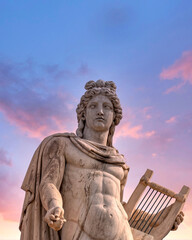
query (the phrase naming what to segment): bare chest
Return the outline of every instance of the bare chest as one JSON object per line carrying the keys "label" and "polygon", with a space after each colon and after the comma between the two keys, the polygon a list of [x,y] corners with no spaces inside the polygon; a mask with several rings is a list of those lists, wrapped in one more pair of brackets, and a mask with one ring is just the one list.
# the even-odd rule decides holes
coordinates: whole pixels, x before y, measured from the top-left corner
{"label": "bare chest", "polygon": [[91,157],[84,153],[75,146],[73,144],[69,144],[66,148],[65,156],[66,162],[66,166],[67,168],[71,167],[72,168],[77,169],[77,175],[78,173],[82,174],[84,172],[92,172],[90,173],[97,172],[101,172],[104,174],[111,175],[111,177],[113,177],[120,181],[123,179],[124,175],[124,171],[122,167],[117,165],[118,164],[112,164],[106,163],[103,161],[98,160],[100,159],[95,159]]}

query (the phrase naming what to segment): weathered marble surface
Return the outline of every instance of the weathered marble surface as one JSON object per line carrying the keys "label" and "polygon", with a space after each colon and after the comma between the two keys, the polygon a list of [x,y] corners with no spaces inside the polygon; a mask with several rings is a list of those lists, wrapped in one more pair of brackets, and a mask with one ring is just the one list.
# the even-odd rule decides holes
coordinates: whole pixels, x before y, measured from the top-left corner
{"label": "weathered marble surface", "polygon": [[105,82],[100,80],[96,82],[90,82],[86,84],[86,92],[77,108],[78,120],[79,124],[77,132],[78,137],[73,134],[57,134],[47,138],[41,143],[32,160],[22,187],[26,191],[26,195],[21,222],[21,239],[25,240],[29,239],[42,240],[55,240],[59,239],[66,240],[78,239],[87,240],[133,240],[131,230],[127,220],[127,215],[121,203],[123,195],[123,191],[126,181],[128,169],[124,159],[112,145],[112,141],[115,127],[119,122],[122,117],[122,111],[119,100],[116,95],[114,82]]}
{"label": "weathered marble surface", "polygon": [[70,133],[55,134],[44,139],[34,154],[21,188],[26,192],[20,224],[21,236],[21,240],[129,240],[138,239],[153,240],[150,236],[141,233],[131,229],[128,222],[128,217],[122,205],[123,193],[129,168],[125,163],[124,157],[114,148],[112,143],[115,126],[118,125],[122,117],[122,111],[119,100],[116,94],[116,85],[112,82],[105,82],[99,79],[97,82],[91,81],[87,83],[85,87],[86,91],[82,97],[77,109],[78,126],[77,135]]}
{"label": "weathered marble surface", "polygon": [[154,237],[148,234],[142,232],[136,229],[132,228],[131,229],[133,236],[134,240],[154,240]]}

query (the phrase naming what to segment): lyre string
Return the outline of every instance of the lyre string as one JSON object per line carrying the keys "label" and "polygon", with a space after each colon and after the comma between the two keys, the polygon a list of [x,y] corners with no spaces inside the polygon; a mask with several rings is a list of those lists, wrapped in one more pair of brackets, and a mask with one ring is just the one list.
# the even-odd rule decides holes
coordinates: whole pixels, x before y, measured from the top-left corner
{"label": "lyre string", "polygon": [[[154,223],[153,226],[152,227],[151,227],[151,223],[153,223],[153,222],[157,215],[160,211],[167,200],[169,196],[165,195],[167,197],[165,199],[159,208],[154,216],[151,221],[148,225],[144,232],[148,232],[147,231],[150,226],[151,228],[153,227],[154,227]],[[151,231],[153,229],[149,230]],[[155,221],[155,223],[156,223],[156,222]]]}
{"label": "lyre string", "polygon": [[[143,219],[142,220],[140,224],[137,229],[139,229],[142,225],[145,221],[145,226],[146,224],[149,220],[151,216],[150,212],[156,203],[162,193],[159,192],[159,194],[150,208]],[[156,194],[158,193],[157,191]],[[149,214],[149,218],[148,216]],[[146,222],[145,220],[146,218]]]}
{"label": "lyre string", "polygon": [[[133,218],[135,214],[142,203],[147,196],[151,189],[150,187],[147,192],[140,203],[139,204],[138,206],[132,215],[129,221],[130,225],[134,222],[134,219]],[[133,221],[131,224],[131,220],[133,219]]]}
{"label": "lyre string", "polygon": [[[132,225],[137,218],[140,214],[142,210],[150,198],[154,191],[154,189],[152,189],[152,191],[145,202],[144,202],[143,206],[139,209],[139,205],[136,210],[136,211],[139,210],[137,214],[130,225],[132,226]],[[150,189],[151,189],[151,188],[150,187]]]}
{"label": "lyre string", "polygon": [[[135,229],[140,220],[142,220],[142,216],[143,216],[145,212],[148,208],[153,200],[157,194],[158,193],[156,190],[156,192],[151,199],[148,204],[145,208],[141,215],[140,216],[138,220],[136,220],[136,224],[133,226]],[[146,202],[147,204],[147,201]],[[138,228],[137,227],[137,229],[138,229]]]}
{"label": "lyre string", "polygon": [[156,213],[153,217],[151,221],[148,225],[144,232],[146,232],[150,226],[153,221],[156,217],[159,212],[168,198],[167,194],[166,196],[165,194],[166,197],[162,204],[159,208]]}
{"label": "lyre string", "polygon": [[153,225],[148,233],[149,235],[150,233],[157,222],[165,210],[168,205],[172,199],[172,198],[171,196],[165,207],[162,211],[161,213]]}
{"label": "lyre string", "polygon": [[[146,222],[142,228],[141,231],[143,231],[143,230],[148,223],[152,216],[155,216],[153,215],[156,210],[163,199],[165,195],[164,193],[160,200],[155,207],[149,218],[148,218]],[[162,193],[159,194],[159,195],[160,196]],[[145,232],[145,231],[144,230],[144,232]]]}

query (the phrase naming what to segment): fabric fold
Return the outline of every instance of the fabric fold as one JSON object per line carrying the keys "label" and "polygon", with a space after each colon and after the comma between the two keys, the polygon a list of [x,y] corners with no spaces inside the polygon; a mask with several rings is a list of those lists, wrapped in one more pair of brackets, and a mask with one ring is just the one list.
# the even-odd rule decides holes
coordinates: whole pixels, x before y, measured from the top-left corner
{"label": "fabric fold", "polygon": [[[21,240],[60,240],[59,232],[57,232],[52,229],[45,223],[43,219],[47,211],[43,208],[40,197],[39,189],[42,177],[42,168],[43,154],[44,150],[47,145],[53,138],[62,137],[68,138],[77,148],[87,155],[96,160],[105,163],[112,164],[120,166],[124,169],[129,169],[125,162],[123,155],[119,154],[117,150],[114,148],[106,146],[77,137],[74,133],[58,133],[48,137],[43,140],[35,152],[29,166],[22,185],[21,188],[26,192],[21,216],[19,229],[21,230]],[[60,189],[61,185],[56,188]]]}

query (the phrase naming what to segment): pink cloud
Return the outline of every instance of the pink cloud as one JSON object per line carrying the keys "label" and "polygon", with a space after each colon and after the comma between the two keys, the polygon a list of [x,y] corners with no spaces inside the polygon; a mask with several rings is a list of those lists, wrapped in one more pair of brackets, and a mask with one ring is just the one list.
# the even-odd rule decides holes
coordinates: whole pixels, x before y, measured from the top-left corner
{"label": "pink cloud", "polygon": [[19,221],[22,205],[24,194],[24,192],[20,190],[20,182],[15,174],[11,173],[4,167],[5,168],[0,170],[0,190],[1,194],[0,203],[0,214],[2,215],[5,220],[15,221]]}
{"label": "pink cloud", "polygon": [[181,83],[172,87],[168,89],[167,89],[165,93],[168,93],[178,91],[181,87],[187,83],[192,84],[192,51],[185,51],[187,52],[183,52],[182,57],[179,59],[175,61],[175,63],[166,69],[165,69],[161,72],[160,77],[162,79],[170,80],[177,79],[181,80]]}
{"label": "pink cloud", "polygon": [[[62,84],[57,77],[57,81],[47,81],[50,79],[55,79],[56,75],[61,73],[61,71],[57,65],[40,67],[28,61],[22,64],[0,63],[0,104],[0,110],[4,115],[9,123],[16,126],[23,132],[32,137],[41,138],[55,132],[62,132],[67,130],[69,131],[75,128],[76,122],[75,110],[74,109],[77,104],[75,99],[67,93],[63,83],[64,79],[62,77]],[[88,68],[84,66],[80,66],[80,71],[78,68],[77,72],[85,71],[77,74],[81,75],[88,71]]]}
{"label": "pink cloud", "polygon": [[[138,109],[124,108],[125,110],[123,113],[123,119],[119,126],[117,126],[115,133],[115,137],[117,138],[124,137],[128,137],[134,139],[143,139],[150,138],[156,134],[155,130],[146,130],[145,127],[146,119],[148,123],[148,120],[151,119],[151,115],[150,110],[151,112],[152,108],[151,106],[148,106],[141,109]],[[127,120],[128,118],[128,122]]]}
{"label": "pink cloud", "polygon": [[136,139],[144,138],[148,138],[154,135],[155,133],[155,131],[148,131],[144,132],[143,130],[143,126],[140,124],[141,125],[131,126],[132,125],[128,122],[124,122],[126,123],[123,123],[118,127],[116,132],[115,135],[117,138],[122,137],[128,137]]}
{"label": "pink cloud", "polygon": [[146,119],[151,119],[152,117],[150,113],[150,110],[153,108],[150,106],[146,107],[144,107],[143,110],[142,110],[144,115]]}
{"label": "pink cloud", "polygon": [[177,92],[181,87],[185,85],[185,82],[181,82],[181,83],[172,87],[168,88],[165,92],[165,94],[168,94],[172,92]]}
{"label": "pink cloud", "polygon": [[12,165],[12,161],[11,160],[8,156],[8,155],[7,151],[1,148],[0,149],[0,165],[4,165],[11,166]]}
{"label": "pink cloud", "polygon": [[34,103],[23,104],[22,101],[17,105],[14,104],[14,102],[7,104],[0,103],[0,109],[4,114],[7,120],[12,124],[18,127],[22,132],[27,133],[28,136],[33,137],[41,138],[53,132],[60,131],[65,131],[66,125],[76,124],[70,120],[71,112],[67,109],[66,105],[62,103],[60,99],[55,94],[55,98],[52,102],[51,99],[47,99],[47,103],[38,99],[39,98],[34,99]]}
{"label": "pink cloud", "polygon": [[152,153],[152,157],[154,158],[157,157],[157,153]]}
{"label": "pink cloud", "polygon": [[176,116],[172,116],[172,117],[165,121],[166,123],[170,124],[171,123],[175,123],[176,121]]}
{"label": "pink cloud", "polygon": [[140,146],[143,146],[138,150],[144,155],[142,156],[146,156],[150,157],[154,153],[158,154],[158,158],[162,157],[166,154],[170,156],[169,157],[173,156],[179,160],[182,159],[186,161],[186,165],[191,163],[191,158],[192,152],[190,142],[191,144],[192,138],[191,140],[192,124],[192,114],[188,114],[186,115],[181,117],[177,116],[172,117],[168,119],[168,123],[165,122],[167,121],[161,121],[161,119],[154,130],[157,131],[149,138],[148,138],[146,142],[144,138],[144,140],[140,142]]}

